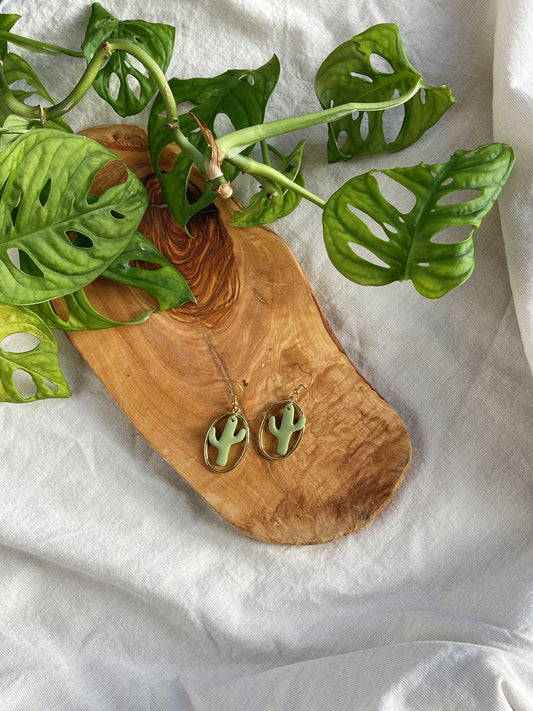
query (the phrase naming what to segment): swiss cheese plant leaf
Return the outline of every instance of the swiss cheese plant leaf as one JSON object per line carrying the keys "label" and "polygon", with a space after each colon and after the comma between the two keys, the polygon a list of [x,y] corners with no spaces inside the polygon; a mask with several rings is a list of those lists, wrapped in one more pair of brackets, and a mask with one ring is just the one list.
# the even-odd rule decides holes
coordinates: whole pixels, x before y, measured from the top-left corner
{"label": "swiss cheese plant leaf", "polygon": [[[31,130],[44,128],[40,121],[28,120],[16,114],[9,114],[4,121],[0,129],[0,149],[12,142],[19,136]],[[56,121],[47,121],[46,127],[55,128],[71,133],[71,129],[61,118]]]}
{"label": "swiss cheese plant leaf", "polygon": [[70,397],[70,391],[60,368],[57,344],[52,333],[39,317],[26,307],[0,304],[0,401],[18,403],[56,397]]}
{"label": "swiss cheese plant leaf", "polygon": [[109,266],[101,275],[108,279],[141,289],[153,296],[158,301],[158,308],[148,310],[129,322],[124,322],[111,319],[98,312],[83,289],[77,291],[64,297],[64,304],[68,313],[63,317],[58,314],[50,301],[32,306],[32,310],[40,315],[43,320],[49,327],[69,331],[92,330],[137,324],[146,321],[155,310],[160,311],[181,306],[184,302],[196,300],[182,275],[156,248],[146,237],[137,231],[126,248]]}
{"label": "swiss cheese plant leaf", "polygon": [[[397,280],[410,279],[421,294],[429,298],[440,297],[466,280],[474,269],[474,249],[472,234],[493,205],[511,170],[514,160],[513,150],[505,144],[495,143],[471,151],[457,150],[448,162],[431,165],[422,163],[416,166],[378,171],[374,170],[351,179],[328,200],[323,215],[324,237],[329,257],[336,268],[352,281],[366,285],[384,285]],[[412,192],[414,206],[407,212],[402,212],[384,198],[376,177],[381,172]],[[450,242],[448,229],[466,226],[471,226],[467,238]]]}
{"label": "swiss cheese plant leaf", "polygon": [[[34,103],[38,97],[53,105],[54,101],[40,80],[32,66],[23,58],[13,53],[7,53],[4,58],[3,63],[4,78],[9,86],[21,81],[26,84],[27,89],[14,89],[13,94],[20,101],[25,102],[31,97]],[[62,117],[46,122],[47,127],[56,128],[71,132],[71,130],[67,123]],[[4,124],[6,119],[11,112],[7,107],[0,104],[0,124]],[[29,128],[42,127],[37,115],[36,120],[27,122]]]}
{"label": "swiss cheese plant leaf", "polygon": [[[217,137],[217,117],[223,117],[236,129],[263,123],[267,102],[277,82],[280,68],[278,58],[274,55],[266,64],[255,70],[231,70],[213,78],[171,79],[169,84],[179,109],[180,104],[186,103],[191,111],[206,124],[213,135]],[[160,167],[160,158],[163,151],[173,140],[167,125],[162,99],[159,95],[153,103],[148,125],[150,152],[153,167],[161,185],[167,204],[178,223],[185,227],[191,216],[211,203],[216,197],[207,185],[202,195],[191,203],[187,195],[187,186],[193,163],[185,154],[180,154],[169,172],[163,172]],[[180,130],[199,148],[204,151],[206,144],[197,122],[187,111],[179,117]],[[223,169],[227,180],[232,180],[236,174],[235,168],[224,164]],[[251,145],[245,153],[254,149]]]}
{"label": "swiss cheese plant leaf", "polygon": [[156,248],[145,236],[137,232],[128,246],[109,266],[103,274],[106,278],[144,290],[157,300],[160,311],[178,307],[189,301],[196,301],[193,293],[182,275]]}
{"label": "swiss cheese plant leaf", "polygon": [[[164,73],[167,69],[173,53],[175,34],[175,28],[170,25],[148,22],[141,20],[119,20],[102,7],[97,1],[93,6],[82,49],[88,62],[106,39],[125,39],[145,50]],[[156,81],[129,55],[121,51],[113,53],[104,67],[99,71],[93,85],[98,94],[111,105],[118,114],[123,117],[134,115],[142,111],[157,92]]]}
{"label": "swiss cheese plant leaf", "polygon": [[5,78],[8,85],[10,85],[17,81],[23,81],[37,94],[48,101],[53,102],[52,98],[38,77],[32,66],[24,59],[20,56],[10,52],[4,57],[3,64],[3,69]]}
{"label": "swiss cheese plant leaf", "polygon": [[[15,138],[31,130],[44,128],[42,124],[38,121],[28,120],[15,114],[9,114],[0,129],[0,150],[17,139]],[[54,121],[55,122],[47,122],[47,126],[53,127],[71,133],[70,127],[65,124],[65,128]]]}
{"label": "swiss cheese plant leaf", "polygon": [[[90,192],[92,180],[99,170],[117,156],[90,138],[49,129],[24,133],[0,153],[0,301],[12,304],[30,304],[48,300],[81,289],[107,268],[129,243],[146,209],[148,198],[144,187],[132,172],[125,168],[125,181],[109,188],[98,198]],[[22,252],[26,263],[31,261],[32,269],[27,269],[19,259]]]}
{"label": "swiss cheese plant leaf", "polygon": [[350,102],[374,102],[387,101],[406,93],[420,83],[420,90],[410,100],[398,107],[384,111],[359,112],[328,124],[328,162],[346,161],[352,157],[385,152],[390,153],[402,150],[416,141],[456,102],[447,86],[433,87],[423,83],[421,75],[409,60],[397,26],[388,22],[374,26],[340,45],[326,59],[318,70],[315,83],[316,94],[323,108],[328,108]]}
{"label": "swiss cheese plant leaf", "polygon": [[2,127],[0,130],[0,149],[6,146],[17,138],[20,134],[24,133],[30,129],[30,122],[24,118],[14,114],[9,114],[3,122]]}
{"label": "swiss cheese plant leaf", "polygon": [[97,330],[125,325],[135,325],[145,322],[153,312],[152,310],[142,313],[136,318],[128,322],[117,321],[107,317],[99,312],[91,303],[84,289],[81,289],[64,297],[64,308],[67,312],[64,317],[57,312],[50,301],[45,302],[27,307],[40,317],[49,328],[67,331],[76,331]]}
{"label": "swiss cheese plant leaf", "polygon": [[[293,191],[274,183],[262,185],[260,191],[252,197],[248,205],[241,212],[234,212],[231,224],[242,227],[249,227],[266,225],[288,215],[297,207],[301,200],[301,196]],[[301,187],[305,187],[305,182],[300,169],[305,141],[301,141],[290,154],[286,156],[273,147],[268,145],[269,150],[279,159],[280,163],[278,170]]]}

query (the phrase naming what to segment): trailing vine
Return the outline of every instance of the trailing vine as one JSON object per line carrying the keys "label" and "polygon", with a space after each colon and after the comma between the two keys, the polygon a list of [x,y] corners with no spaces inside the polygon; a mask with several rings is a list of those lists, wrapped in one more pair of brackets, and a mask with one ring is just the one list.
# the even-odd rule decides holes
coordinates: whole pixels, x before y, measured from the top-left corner
{"label": "trailing vine", "polygon": [[[115,327],[120,324],[97,313],[83,291],[97,276],[130,280],[157,298],[159,310],[176,307],[195,298],[182,276],[137,230],[147,204],[146,190],[130,170],[126,181],[97,197],[89,191],[96,172],[116,156],[88,137],[73,134],[65,119],[92,87],[122,117],[135,115],[151,104],[148,133],[151,161],[173,218],[186,230],[189,218],[219,197],[231,196],[233,179],[242,171],[257,179],[259,189],[243,212],[234,213],[234,224],[247,227],[268,224],[296,209],[303,198],[322,210],[325,246],[333,265],[349,279],[364,285],[383,285],[408,278],[422,295],[436,299],[466,280],[475,266],[472,234],[497,199],[515,159],[511,147],[498,143],[457,151],[446,162],[363,173],[354,177],[329,196],[314,195],[306,186],[301,167],[305,143],[303,139],[286,155],[270,142],[286,134],[325,123],[328,133],[327,154],[330,164],[372,154],[397,152],[414,143],[456,103],[448,86],[430,87],[410,60],[395,24],[376,25],[344,42],[322,62],[314,83],[320,111],[264,122],[266,105],[275,88],[280,68],[276,55],[258,69],[233,69],[212,78],[179,79],[165,77],[174,51],[174,28],[168,25],[116,18],[95,2],[80,51],[36,41],[11,32],[20,16],[0,14],[0,338],[0,400],[18,402],[70,394],[60,370],[51,329],[83,329]],[[7,50],[9,43],[24,50],[85,60],[85,66],[69,95],[55,103],[26,59]],[[380,189],[380,173],[412,192],[414,206],[404,214],[386,200]],[[403,105],[403,119],[394,138],[386,138],[383,116],[388,110]],[[187,196],[187,185],[194,166],[206,177],[203,193],[191,204]],[[25,332],[37,338],[37,345],[27,351],[9,350],[9,336]],[[13,383],[16,371],[28,372],[35,382],[35,394],[24,398]],[[454,243],[438,239],[442,231],[457,225],[470,225],[469,237]],[[173,142],[181,151],[169,172],[159,170],[160,154]],[[136,259],[156,263],[159,268],[137,279],[129,264]],[[69,301],[69,318],[60,319],[50,302],[59,296]],[[216,136],[215,120],[221,114],[227,115],[235,130]],[[193,105],[192,110],[179,116],[178,108],[184,101]],[[15,88],[22,78],[28,89]],[[252,151],[259,145],[260,159]]]}

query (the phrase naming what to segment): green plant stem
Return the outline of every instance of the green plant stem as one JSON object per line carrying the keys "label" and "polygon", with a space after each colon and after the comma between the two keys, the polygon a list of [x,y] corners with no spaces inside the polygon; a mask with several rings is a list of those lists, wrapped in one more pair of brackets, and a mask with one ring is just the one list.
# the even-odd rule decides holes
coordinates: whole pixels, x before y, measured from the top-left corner
{"label": "green plant stem", "polygon": [[266,140],[261,140],[260,144],[261,148],[261,152],[263,161],[267,166],[271,166],[272,165],[270,155],[270,153]]}
{"label": "green plant stem", "polygon": [[77,58],[84,58],[84,54],[80,51],[72,50],[51,44],[30,39],[10,32],[5,30],[0,30],[0,41],[6,41],[33,52],[50,55],[59,55],[61,54]]}
{"label": "green plant stem", "polygon": [[200,170],[204,171],[205,159],[204,154],[195,147],[186,137],[179,128],[177,106],[165,75],[155,60],[143,49],[136,44],[128,40],[114,39],[108,42],[111,51],[124,51],[130,54],[140,61],[155,81],[160,92],[164,104],[167,120],[167,124],[178,147],[186,153]]}
{"label": "green plant stem", "polygon": [[[268,193],[273,203],[282,202],[283,196],[279,189],[280,186],[269,178],[262,176],[262,187],[267,195]],[[260,144],[263,164],[268,167],[272,167],[272,164],[269,146],[264,139]]]}
{"label": "green plant stem", "polygon": [[408,92],[394,99],[387,101],[365,103],[357,102],[351,102],[309,114],[288,118],[248,127],[225,135],[217,139],[217,145],[226,158],[232,158],[247,147],[259,141],[264,141],[273,137],[313,126],[338,120],[357,111],[381,111],[395,107],[407,102],[419,91],[422,80],[420,79]]}
{"label": "green plant stem", "polygon": [[285,175],[270,166],[243,155],[237,154],[229,158],[225,158],[228,162],[240,170],[257,178],[269,181],[291,190],[323,209],[327,202],[293,181]]}
{"label": "green plant stem", "polygon": [[163,71],[152,57],[143,49],[133,42],[123,39],[112,39],[103,43],[93,56],[78,83],[66,98],[54,106],[44,108],[40,106],[30,106],[16,99],[6,81],[1,62],[0,63],[0,97],[12,112],[28,119],[39,119],[43,122],[60,117],[75,106],[80,101],[91,86],[97,74],[114,51],[123,51],[129,53],[141,62],[155,81],[163,99],[168,125],[173,138],[179,147],[190,157],[200,170],[204,169],[205,160],[203,155],[185,136],[178,126],[177,106]]}
{"label": "green plant stem", "polygon": [[53,106],[46,108],[39,106],[30,106],[16,99],[8,85],[3,70],[3,65],[0,61],[0,96],[5,103],[12,112],[27,119],[40,119],[43,123],[47,120],[56,119],[68,111],[81,100],[92,84],[98,72],[107,60],[109,53],[103,46],[94,55],[77,85],[73,90],[64,100]]}

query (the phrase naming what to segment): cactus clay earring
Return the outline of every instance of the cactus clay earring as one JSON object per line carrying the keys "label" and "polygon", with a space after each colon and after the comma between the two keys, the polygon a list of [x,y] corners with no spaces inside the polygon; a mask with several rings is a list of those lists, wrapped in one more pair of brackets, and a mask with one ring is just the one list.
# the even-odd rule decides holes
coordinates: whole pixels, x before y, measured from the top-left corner
{"label": "cactus clay earring", "polygon": [[300,405],[297,404],[297,398],[302,389],[307,386],[300,384],[287,399],[275,403],[264,416],[259,431],[259,449],[266,458],[273,461],[285,459],[293,453],[300,443],[305,428],[306,418]]}
{"label": "cactus clay earring", "polygon": [[[249,442],[250,435],[248,422],[242,413],[236,396],[232,394],[232,410],[221,415],[213,421],[207,432],[204,443],[204,457],[206,465],[213,471],[217,473],[227,473],[236,468],[245,455]],[[210,456],[210,445],[218,451],[214,464]],[[235,451],[234,446],[242,443],[241,447]]]}

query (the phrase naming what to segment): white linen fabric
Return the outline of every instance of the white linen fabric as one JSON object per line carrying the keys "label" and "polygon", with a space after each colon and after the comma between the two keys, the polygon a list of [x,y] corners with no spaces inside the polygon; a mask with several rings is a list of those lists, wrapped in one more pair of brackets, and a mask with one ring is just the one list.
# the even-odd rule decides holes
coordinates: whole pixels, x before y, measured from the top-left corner
{"label": "white linen fabric", "polygon": [[[330,264],[322,242],[320,209],[308,203],[275,226],[301,262],[330,324],[356,366],[397,410],[410,431],[414,455],[407,478],[389,507],[367,527],[335,543],[303,548],[262,544],[242,536],[221,519],[141,437],[62,333],[58,334],[62,364],[74,397],[25,405],[0,404],[0,707],[4,711],[240,711],[533,710],[532,611],[533,385],[527,356],[533,366],[533,134],[533,10],[530,0],[367,0],[363,2],[290,0],[174,0],[109,0],[103,5],[116,16],[175,24],[176,50],[168,76],[210,76],[235,67],[258,67],[277,52],[283,70],[268,112],[269,120],[318,109],[312,85],[317,67],[335,46],[379,21],[398,23],[411,58],[430,85],[448,83],[459,101],[416,145],[401,153],[326,166],[324,126],[309,131],[304,170],[309,188],[326,197],[351,176],[372,168],[446,161],[453,151],[503,139],[516,149],[517,164],[498,204],[475,234],[477,268],[466,283],[436,302],[421,298],[409,283],[380,288],[364,288],[346,281]],[[66,46],[79,47],[91,7],[84,2],[2,0],[0,12],[23,14],[15,32]],[[69,92],[82,69],[66,58],[31,55],[43,81],[58,100]],[[75,129],[118,120],[92,91],[68,118]],[[283,139],[292,147],[300,135]],[[146,122],[146,114],[129,120]]]}

